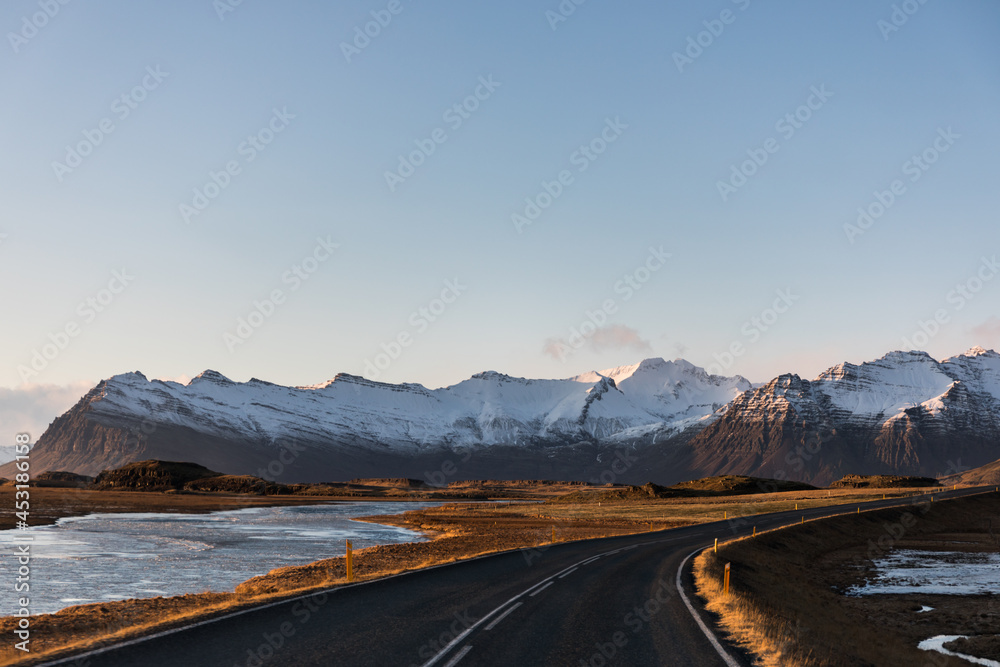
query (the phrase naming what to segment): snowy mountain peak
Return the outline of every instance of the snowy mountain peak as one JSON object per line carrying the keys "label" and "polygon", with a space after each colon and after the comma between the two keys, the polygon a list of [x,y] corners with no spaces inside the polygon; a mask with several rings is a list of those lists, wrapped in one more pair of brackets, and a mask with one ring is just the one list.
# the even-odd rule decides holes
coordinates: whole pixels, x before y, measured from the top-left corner
{"label": "snowy mountain peak", "polygon": [[802,378],[798,374],[787,373],[778,376],[764,386],[765,390],[776,395],[780,395],[790,391],[801,391],[804,385]]}
{"label": "snowy mountain peak", "polygon": [[993,350],[992,349],[988,350],[980,346],[975,346],[958,356],[965,357],[971,357],[969,358],[979,357],[1000,358],[1000,354]]}
{"label": "snowy mountain peak", "polygon": [[638,364],[637,371],[651,371],[665,366],[667,363],[663,358],[657,357],[655,358],[648,358],[643,360]]}
{"label": "snowy mountain peak", "polygon": [[210,369],[205,370],[190,381],[189,386],[199,382],[210,382],[218,384],[229,385],[235,384],[234,382],[225,376],[218,372]]}
{"label": "snowy mountain peak", "polygon": [[522,381],[526,381],[522,378],[517,378],[495,371],[489,370],[491,371],[485,371],[472,375],[470,379],[485,380],[504,382],[517,380]]}
{"label": "snowy mountain peak", "polygon": [[888,353],[876,361],[882,361],[892,363],[898,363],[927,362],[938,363],[926,351],[910,350],[907,351],[897,350]]}

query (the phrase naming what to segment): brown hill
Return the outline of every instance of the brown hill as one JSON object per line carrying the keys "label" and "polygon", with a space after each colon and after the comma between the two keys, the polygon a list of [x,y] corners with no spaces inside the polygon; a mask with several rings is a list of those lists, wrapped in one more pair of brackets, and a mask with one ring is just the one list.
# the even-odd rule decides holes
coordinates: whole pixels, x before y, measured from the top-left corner
{"label": "brown hill", "polygon": [[187,483],[214,477],[222,477],[221,473],[215,472],[195,463],[150,460],[126,464],[119,468],[102,471],[94,481],[93,486],[98,489],[149,491],[181,490]]}
{"label": "brown hill", "polygon": [[575,491],[550,500],[547,502],[639,502],[658,499],[690,497],[707,497],[769,493],[788,491],[813,490],[817,487],[798,482],[733,475],[725,475],[705,478],[684,482],[668,487],[664,487],[650,482],[641,486],[625,486],[599,491]]}
{"label": "brown hill", "polygon": [[93,482],[94,478],[87,476],[65,471],[46,471],[32,477],[31,483],[35,486],[42,487],[85,488]]}
{"label": "brown hill", "polygon": [[904,488],[941,486],[938,480],[932,478],[908,476],[880,475],[858,475],[850,474],[831,484],[829,488]]}
{"label": "brown hill", "polygon": [[946,486],[958,485],[969,486],[1000,486],[1000,460],[998,460],[980,467],[964,472],[941,478],[941,483]]}

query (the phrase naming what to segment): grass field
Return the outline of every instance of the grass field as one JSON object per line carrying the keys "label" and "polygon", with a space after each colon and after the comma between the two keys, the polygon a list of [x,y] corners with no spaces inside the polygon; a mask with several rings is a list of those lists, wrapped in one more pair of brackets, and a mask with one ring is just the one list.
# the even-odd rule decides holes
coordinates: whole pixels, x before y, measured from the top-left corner
{"label": "grass field", "polygon": [[[1000,630],[1000,604],[992,594],[963,596],[919,594],[849,597],[844,592],[873,574],[872,559],[891,553],[894,548],[939,551],[996,550],[996,540],[989,518],[1000,515],[1000,494],[991,494],[832,517],[721,544],[717,553],[708,549],[694,560],[697,590],[735,642],[747,648],[764,666],[841,667],[860,665],[969,665],[961,660],[916,649],[919,642],[937,635],[972,635],[974,640],[963,644],[994,660]],[[722,590],[724,564],[731,563],[731,590],[728,596]]]}

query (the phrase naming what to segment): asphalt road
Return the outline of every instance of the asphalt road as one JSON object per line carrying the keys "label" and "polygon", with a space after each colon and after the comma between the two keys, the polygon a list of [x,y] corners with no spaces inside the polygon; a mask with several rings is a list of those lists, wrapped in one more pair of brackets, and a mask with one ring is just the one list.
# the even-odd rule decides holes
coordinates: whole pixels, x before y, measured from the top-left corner
{"label": "asphalt road", "polygon": [[[736,648],[717,643],[696,621],[712,628],[712,618],[701,610],[693,593],[689,556],[712,542],[784,525],[849,510],[842,506],[764,515],[633,536],[601,539],[505,553],[342,588],[257,608],[84,655],[47,664],[86,667],[136,666],[153,667],[373,666],[460,667],[485,666],[714,666],[750,664]],[[899,499],[866,503],[864,509],[900,505]],[[967,495],[976,490],[935,493],[937,498]]]}

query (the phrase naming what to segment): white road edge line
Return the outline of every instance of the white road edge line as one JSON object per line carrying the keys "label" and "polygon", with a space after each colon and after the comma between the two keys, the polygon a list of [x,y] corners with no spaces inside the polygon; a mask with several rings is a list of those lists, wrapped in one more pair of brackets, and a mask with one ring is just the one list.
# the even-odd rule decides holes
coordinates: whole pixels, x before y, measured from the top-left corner
{"label": "white road edge line", "polygon": [[543,586],[539,588],[530,594],[532,597],[540,593],[554,583],[553,581],[549,581]]}
{"label": "white road edge line", "polygon": [[521,601],[516,604],[511,606],[510,608],[484,628],[485,632],[491,630],[503,620],[510,614],[523,604]]}
{"label": "white road edge line", "polygon": [[473,647],[471,645],[467,645],[450,661],[444,667],[453,667],[457,664],[471,651]]}
{"label": "white road edge line", "polygon": [[676,587],[685,605],[705,635],[722,658],[728,667],[740,667],[739,663],[724,649],[712,631],[708,628],[694,608],[684,591],[682,586],[681,577],[683,569],[690,558],[705,548],[700,548],[687,555],[678,568],[676,580]]}

